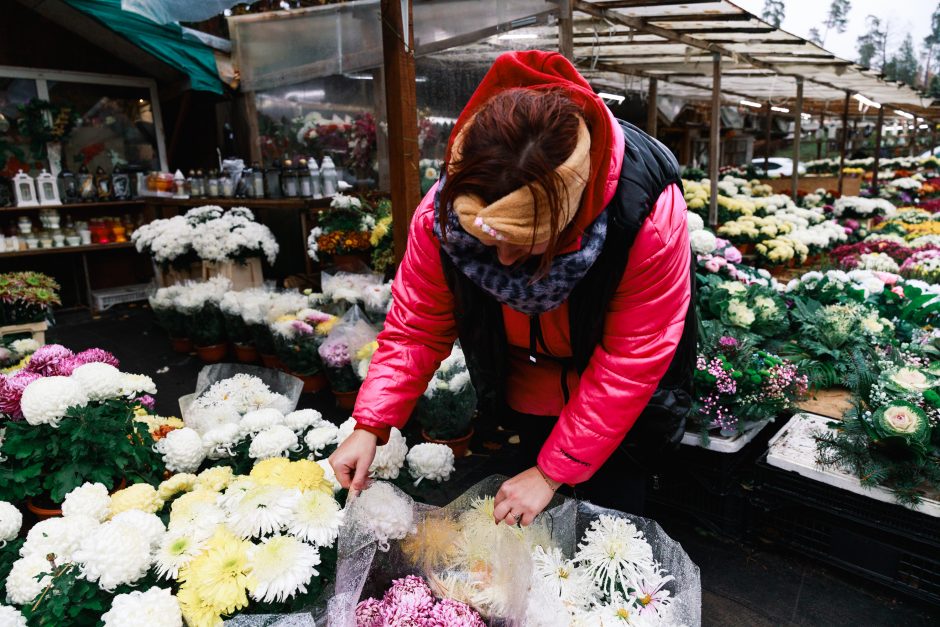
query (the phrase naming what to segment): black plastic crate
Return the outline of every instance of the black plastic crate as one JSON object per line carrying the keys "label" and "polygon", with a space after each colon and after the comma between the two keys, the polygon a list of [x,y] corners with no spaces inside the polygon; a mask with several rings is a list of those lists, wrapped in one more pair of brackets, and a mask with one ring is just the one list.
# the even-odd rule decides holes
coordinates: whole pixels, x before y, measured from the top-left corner
{"label": "black plastic crate", "polygon": [[762,461],[757,466],[760,474],[751,498],[752,532],[754,537],[808,556],[930,603],[940,606],[940,546],[938,542],[940,523],[936,518],[895,505],[881,502],[808,479],[795,473],[774,468]]}

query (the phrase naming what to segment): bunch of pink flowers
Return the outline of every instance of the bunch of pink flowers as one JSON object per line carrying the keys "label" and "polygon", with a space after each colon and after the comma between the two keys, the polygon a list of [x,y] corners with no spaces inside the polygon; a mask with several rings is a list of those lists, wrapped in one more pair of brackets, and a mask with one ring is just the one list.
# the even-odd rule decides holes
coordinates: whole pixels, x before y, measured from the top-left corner
{"label": "bunch of pink flowers", "polygon": [[423,578],[410,575],[393,581],[392,585],[381,600],[370,598],[360,602],[356,609],[356,627],[484,627],[485,624],[479,614],[464,603],[450,599],[436,600],[431,590]]}

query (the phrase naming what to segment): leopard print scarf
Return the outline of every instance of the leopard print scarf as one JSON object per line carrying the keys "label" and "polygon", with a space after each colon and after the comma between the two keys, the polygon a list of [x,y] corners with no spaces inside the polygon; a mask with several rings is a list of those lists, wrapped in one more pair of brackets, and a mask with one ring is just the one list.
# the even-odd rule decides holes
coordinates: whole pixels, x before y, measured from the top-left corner
{"label": "leopard print scarf", "polygon": [[460,271],[499,302],[527,315],[538,315],[554,310],[566,301],[575,287],[587,273],[600,255],[606,239],[608,218],[606,208],[583,233],[580,250],[558,255],[553,260],[550,270],[540,279],[532,281],[538,266],[536,259],[514,267],[504,265],[499,262],[495,247],[487,246],[463,229],[455,211],[448,211],[447,242],[441,238],[440,219],[440,191],[447,175],[443,175],[436,189],[434,201],[434,233],[438,238],[444,251]]}

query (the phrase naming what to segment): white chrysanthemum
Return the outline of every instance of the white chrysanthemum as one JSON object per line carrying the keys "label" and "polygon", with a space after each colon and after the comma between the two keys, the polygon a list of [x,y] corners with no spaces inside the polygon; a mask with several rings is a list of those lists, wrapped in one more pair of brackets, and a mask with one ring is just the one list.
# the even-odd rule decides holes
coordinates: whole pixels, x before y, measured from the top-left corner
{"label": "white chrysanthemum", "polygon": [[204,502],[195,504],[178,512],[174,511],[168,526],[168,534],[184,533],[195,538],[207,538],[211,536],[217,526],[225,523],[228,519],[228,514],[220,507],[213,503]]}
{"label": "white chrysanthemum", "polygon": [[338,429],[337,438],[338,443],[341,444],[354,432],[356,424],[356,419],[351,417],[339,425]]}
{"label": "white chrysanthemum", "polygon": [[588,623],[597,627],[652,627],[661,623],[654,621],[642,615],[640,611],[635,607],[633,601],[625,599],[622,594],[618,593],[611,598],[609,603],[596,606],[590,613],[590,619]]}
{"label": "white chrysanthemum", "polygon": [[26,540],[20,550],[20,554],[24,556],[35,554],[45,557],[50,554],[55,554],[58,563],[71,560],[74,554],[79,548],[85,536],[96,531],[100,524],[98,520],[86,515],[74,515],[67,518],[59,517],[51,518],[41,521],[32,527],[27,535]]}
{"label": "white chrysanthemum", "polygon": [[206,451],[203,445],[202,440],[198,432],[191,428],[182,428],[171,431],[155,445],[156,451],[160,453],[167,468],[172,472],[192,473],[198,470],[206,455]]}
{"label": "white chrysanthemum", "polygon": [[120,385],[120,396],[127,398],[133,398],[145,394],[152,395],[157,393],[157,389],[155,384],[151,377],[141,374],[122,373]]}
{"label": "white chrysanthemum", "polygon": [[575,556],[575,561],[584,567],[597,587],[605,591],[612,599],[617,589],[627,590],[632,587],[638,578],[654,570],[652,550],[641,532],[625,518],[606,515],[602,515],[589,526]]}
{"label": "white chrysanthemum", "polygon": [[178,602],[169,589],[153,587],[145,592],[135,591],[115,596],[110,609],[100,617],[106,627],[183,627],[182,613]]}
{"label": "white chrysanthemum", "polygon": [[704,220],[697,214],[693,212],[689,211],[687,214],[687,222],[688,232],[691,233],[699,230],[704,229]]}
{"label": "white chrysanthemum", "polygon": [[553,594],[549,586],[541,579],[533,579],[528,591],[527,598],[526,614],[523,624],[527,627],[556,627],[563,624],[568,627],[572,627],[571,616],[559,597]]}
{"label": "white chrysanthemum", "polygon": [[6,602],[16,605],[25,605],[31,603],[49,583],[52,579],[47,575],[37,580],[39,574],[51,572],[52,567],[45,555],[31,554],[17,560],[12,566],[11,570],[6,580]]}
{"label": "white chrysanthemum", "polygon": [[335,499],[319,490],[307,490],[296,501],[291,515],[286,527],[288,533],[306,542],[325,547],[331,546],[336,540],[345,514]]}
{"label": "white chrysanthemum", "polygon": [[23,339],[14,340],[9,347],[12,352],[19,356],[25,356],[35,352],[41,347],[38,341],[32,338],[21,338]]}
{"label": "white chrysanthemum", "polygon": [[717,246],[717,240],[715,235],[711,232],[704,229],[694,231],[690,233],[690,241],[693,252],[700,255],[704,255],[713,252]]}
{"label": "white chrysanthemum", "polygon": [[254,459],[261,460],[284,455],[298,447],[298,436],[291,429],[283,425],[275,425],[255,435],[249,447],[249,456]]}
{"label": "white chrysanthemum", "polygon": [[408,450],[407,444],[404,437],[397,428],[392,427],[388,442],[384,445],[377,447],[375,457],[369,469],[371,475],[377,479],[390,480],[396,479],[404,465]]}
{"label": "white chrysanthemum", "polygon": [[284,418],[284,424],[296,432],[300,433],[309,428],[320,426],[324,422],[321,412],[313,409],[303,409],[294,411],[287,414]]}
{"label": "white chrysanthemum", "polygon": [[368,489],[362,492],[356,500],[354,506],[362,510],[361,518],[370,526],[381,550],[387,551],[389,547],[388,541],[400,539],[413,532],[415,527],[411,504],[401,496],[388,482],[376,482]]}
{"label": "white chrysanthemum", "polygon": [[156,514],[144,512],[139,510],[128,510],[118,514],[112,518],[112,521],[126,525],[137,530],[137,532],[149,540],[152,549],[156,549],[162,542],[163,537],[166,532],[166,527],[162,521]]}
{"label": "white chrysanthemum", "polygon": [[239,423],[243,434],[250,435],[258,433],[276,425],[283,425],[285,420],[284,416],[280,411],[270,408],[265,408],[252,411],[246,413]]}
{"label": "white chrysanthemum", "polygon": [[7,627],[27,627],[27,623],[25,618],[15,607],[0,605],[0,625]]}
{"label": "white chrysanthemum", "polygon": [[240,425],[236,423],[227,423],[218,426],[206,432],[202,436],[202,440],[203,446],[209,459],[220,459],[224,457],[230,457],[234,455],[233,448],[244,438]]}
{"label": "white chrysanthemum", "polygon": [[309,430],[304,437],[304,441],[309,450],[315,454],[319,454],[326,447],[337,443],[339,431],[338,427],[330,423],[325,423]]}
{"label": "white chrysanthemum", "polygon": [[99,401],[114,398],[121,396],[122,382],[122,373],[114,366],[104,363],[88,363],[75,368],[71,375],[72,379],[82,386],[90,401]]}
{"label": "white chrysanthemum", "polygon": [[243,538],[254,538],[278,532],[288,523],[293,512],[295,504],[301,493],[295,489],[287,489],[276,486],[255,484],[244,492],[239,491],[237,498],[226,502],[224,506],[229,514],[228,524],[232,531]]}
{"label": "white chrysanthemum", "polygon": [[594,599],[595,587],[584,569],[575,565],[573,561],[566,559],[558,547],[552,547],[546,551],[542,546],[536,546],[533,552],[533,579],[538,580],[540,584],[548,587],[553,596],[561,600],[565,607],[570,610],[588,607]]}
{"label": "white chrysanthemum", "polygon": [[63,516],[68,517],[76,515],[87,515],[101,522],[105,520],[110,514],[110,496],[107,488],[104,484],[87,482],[75,488],[66,495],[61,507]]}
{"label": "white chrysanthemum", "polygon": [[27,422],[31,425],[49,424],[56,428],[70,407],[82,407],[87,404],[88,398],[80,384],[71,378],[58,376],[39,378],[25,387],[21,400],[21,410]]}
{"label": "white chrysanthemum", "polygon": [[4,501],[0,501],[0,543],[8,542],[17,537],[22,526],[23,517],[21,511],[9,502]]}
{"label": "white chrysanthemum", "polygon": [[231,403],[222,403],[205,407],[193,407],[183,415],[183,419],[186,426],[194,429],[201,434],[207,433],[223,425],[233,424],[237,426],[242,416]]}
{"label": "white chrysanthemum", "polygon": [[86,536],[73,556],[74,561],[79,563],[83,577],[92,582],[97,582],[100,588],[109,591],[120,585],[132,584],[145,576],[152,563],[150,539],[131,526],[118,522],[110,521],[100,525],[94,532]]}
{"label": "white chrysanthemum", "polygon": [[327,459],[323,459],[316,462],[324,471],[324,479],[330,482],[335,495],[337,493],[343,488],[338,482],[336,478],[335,472]]}
{"label": "white chrysanthemum", "polygon": [[455,467],[455,458],[452,450],[444,444],[428,443],[423,443],[415,446],[409,451],[406,458],[411,475],[415,478],[415,486],[425,479],[439,482],[448,480]]}
{"label": "white chrysanthemum", "polygon": [[269,603],[274,602],[279,603],[307,590],[306,586],[314,576],[320,574],[316,568],[320,563],[319,553],[316,548],[293,537],[277,535],[263,540],[261,544],[252,546],[248,551],[248,571],[247,588],[252,598],[257,601]]}
{"label": "white chrysanthemum", "polygon": [[154,564],[155,571],[160,578],[172,580],[177,580],[180,570],[191,562],[193,558],[200,554],[204,548],[206,539],[211,535],[212,529],[193,529],[186,528],[172,531],[164,535],[161,544],[156,552]]}
{"label": "white chrysanthemum", "polygon": [[267,406],[280,412],[281,414],[286,415],[294,411],[296,403],[286,396],[278,393],[271,393],[267,402]]}

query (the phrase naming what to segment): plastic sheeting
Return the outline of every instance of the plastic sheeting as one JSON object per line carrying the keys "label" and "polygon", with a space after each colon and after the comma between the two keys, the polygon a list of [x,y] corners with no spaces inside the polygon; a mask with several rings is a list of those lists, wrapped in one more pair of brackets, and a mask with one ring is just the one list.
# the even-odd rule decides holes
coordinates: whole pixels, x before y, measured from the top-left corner
{"label": "plastic sheeting", "polygon": [[158,24],[167,24],[179,22],[199,22],[215,16],[237,4],[244,2],[242,0],[121,0],[121,10],[137,13]]}

